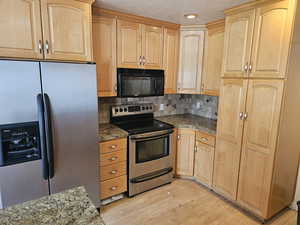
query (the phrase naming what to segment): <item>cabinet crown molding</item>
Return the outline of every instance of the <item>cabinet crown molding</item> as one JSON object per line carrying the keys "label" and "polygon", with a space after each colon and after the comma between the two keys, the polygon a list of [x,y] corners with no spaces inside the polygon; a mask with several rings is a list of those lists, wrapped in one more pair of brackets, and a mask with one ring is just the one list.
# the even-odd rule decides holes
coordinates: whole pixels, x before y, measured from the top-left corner
{"label": "cabinet crown molding", "polygon": [[225,24],[225,19],[218,19],[220,20],[213,21],[209,23],[206,24],[207,29],[210,29],[208,30],[213,29],[220,28],[224,28]]}
{"label": "cabinet crown molding", "polygon": [[226,16],[235,14],[252,9],[256,8],[260,5],[268,3],[283,1],[284,0],[253,0],[255,1],[248,2],[231,8],[224,10],[224,13]]}
{"label": "cabinet crown molding", "polygon": [[180,25],[180,30],[183,31],[205,31],[206,29],[206,25],[182,25],[181,27]]}
{"label": "cabinet crown molding", "polygon": [[93,6],[92,10],[93,12],[93,16],[105,16],[112,17],[123,20],[140,23],[148,25],[156,26],[160,27],[164,27],[174,29],[179,29],[180,25],[178,24],[164,21],[150,18],[145,17],[121,12],[113,10],[106,9],[94,6]]}

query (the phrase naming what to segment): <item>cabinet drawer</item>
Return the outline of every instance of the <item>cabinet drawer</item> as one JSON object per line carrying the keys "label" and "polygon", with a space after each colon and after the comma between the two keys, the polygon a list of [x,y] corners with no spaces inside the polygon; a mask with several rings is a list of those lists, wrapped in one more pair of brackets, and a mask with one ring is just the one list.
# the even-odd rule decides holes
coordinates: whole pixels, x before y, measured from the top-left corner
{"label": "cabinet drawer", "polygon": [[101,191],[101,199],[105,199],[110,197],[127,191],[127,175],[123,176],[112,179],[103,182],[102,181],[100,185]]}
{"label": "cabinet drawer", "polygon": [[103,181],[114,178],[119,177],[123,175],[126,175],[127,171],[127,161],[123,162],[106,166],[102,166],[100,169],[100,177],[101,181]]}
{"label": "cabinet drawer", "polygon": [[215,137],[211,135],[197,131],[196,134],[196,140],[208,145],[213,146],[214,148],[215,144]]}
{"label": "cabinet drawer", "polygon": [[100,154],[100,166],[104,166],[111,165],[117,163],[122,162],[127,160],[127,151],[125,150],[121,150],[123,151],[118,151],[110,153],[102,154]]}
{"label": "cabinet drawer", "polygon": [[119,150],[127,149],[127,139],[125,138],[121,139],[118,139],[110,141],[100,143],[99,145],[101,154],[108,153],[116,151],[121,151]]}

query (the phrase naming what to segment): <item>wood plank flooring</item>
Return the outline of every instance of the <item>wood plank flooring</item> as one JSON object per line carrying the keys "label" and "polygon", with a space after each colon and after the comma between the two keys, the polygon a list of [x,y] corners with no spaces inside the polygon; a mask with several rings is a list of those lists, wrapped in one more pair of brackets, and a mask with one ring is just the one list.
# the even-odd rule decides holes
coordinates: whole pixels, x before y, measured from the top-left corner
{"label": "wood plank flooring", "polygon": [[[253,218],[241,212],[241,211],[200,185],[192,181],[188,180],[177,179],[172,184],[163,186],[132,198],[126,198],[106,206],[101,210],[101,214],[107,225],[257,225],[261,223]],[[296,212],[292,210],[288,210],[267,223],[269,225],[296,225]]]}

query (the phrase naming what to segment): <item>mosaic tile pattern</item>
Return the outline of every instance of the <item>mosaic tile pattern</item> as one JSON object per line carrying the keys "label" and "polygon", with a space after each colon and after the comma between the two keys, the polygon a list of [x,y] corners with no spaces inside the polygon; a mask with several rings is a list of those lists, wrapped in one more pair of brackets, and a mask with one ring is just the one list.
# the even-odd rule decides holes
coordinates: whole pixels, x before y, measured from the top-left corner
{"label": "mosaic tile pattern", "polygon": [[110,107],[113,105],[124,104],[128,104],[153,103],[155,106],[155,117],[172,115],[183,114],[191,114],[200,116],[215,120],[217,119],[218,101],[218,97],[201,95],[179,95],[167,95],[159,97],[133,98],[99,98],[99,119],[101,124],[110,122],[109,121]]}

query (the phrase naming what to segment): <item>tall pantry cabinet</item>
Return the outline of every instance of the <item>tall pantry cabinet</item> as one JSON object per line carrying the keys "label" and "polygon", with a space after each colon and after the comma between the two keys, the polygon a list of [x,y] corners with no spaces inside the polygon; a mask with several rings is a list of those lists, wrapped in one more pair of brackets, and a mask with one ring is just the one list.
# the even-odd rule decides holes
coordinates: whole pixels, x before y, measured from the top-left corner
{"label": "tall pantry cabinet", "polygon": [[[267,219],[291,204],[293,196],[298,167],[299,149],[292,145],[284,146],[279,143],[288,142],[289,136],[285,134],[281,135],[283,129],[288,125],[286,116],[284,112],[289,109],[289,105],[285,104],[290,96],[284,94],[288,88],[289,76],[287,70],[295,10],[295,0],[289,0],[277,1],[273,0],[254,1],[226,11],[225,40],[220,99],[219,115],[214,168],[213,189],[263,219]],[[299,141],[294,140],[299,147]],[[286,169],[283,164],[288,164]]]}

